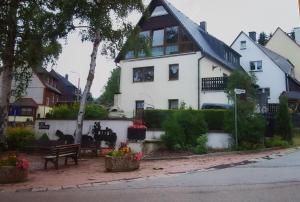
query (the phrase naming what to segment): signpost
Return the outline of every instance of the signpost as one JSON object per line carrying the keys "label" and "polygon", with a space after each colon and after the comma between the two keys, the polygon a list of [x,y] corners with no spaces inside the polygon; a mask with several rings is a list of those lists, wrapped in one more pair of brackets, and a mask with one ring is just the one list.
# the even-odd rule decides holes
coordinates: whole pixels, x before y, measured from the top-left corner
{"label": "signpost", "polygon": [[246,90],[242,89],[234,89],[235,97],[235,135],[236,147],[238,147],[238,135],[237,120],[237,95],[244,94],[246,93]]}

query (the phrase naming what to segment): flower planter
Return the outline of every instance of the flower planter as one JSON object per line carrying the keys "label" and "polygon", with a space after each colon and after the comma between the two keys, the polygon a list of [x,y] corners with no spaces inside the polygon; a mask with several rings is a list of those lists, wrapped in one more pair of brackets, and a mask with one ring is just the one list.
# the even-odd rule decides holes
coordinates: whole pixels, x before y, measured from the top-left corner
{"label": "flower planter", "polygon": [[122,172],[133,171],[139,169],[140,165],[140,161],[136,160],[133,159],[133,156],[117,157],[106,156],[105,159],[105,165],[106,171],[111,172]]}
{"label": "flower planter", "polygon": [[21,169],[17,168],[14,166],[1,166],[0,169],[0,184],[7,183],[12,183],[23,182],[27,180],[28,176],[28,169]]}

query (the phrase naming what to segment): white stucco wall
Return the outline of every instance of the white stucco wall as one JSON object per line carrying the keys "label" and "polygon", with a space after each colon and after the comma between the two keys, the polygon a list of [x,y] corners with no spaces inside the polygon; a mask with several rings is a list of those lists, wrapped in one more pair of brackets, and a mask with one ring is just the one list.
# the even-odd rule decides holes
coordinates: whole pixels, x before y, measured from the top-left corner
{"label": "white stucco wall", "polygon": [[[44,133],[46,133],[50,139],[56,140],[57,138],[55,134],[57,130],[61,131],[65,134],[69,134],[73,135],[75,131],[76,127],[76,120],[36,120],[35,125],[35,129],[36,133],[40,136]],[[87,121],[84,121],[83,128],[83,134],[87,134],[90,130],[94,123],[100,121],[101,126],[104,130],[107,127],[113,130],[117,135],[117,146],[118,144],[119,146],[120,142],[125,142],[127,139],[127,131],[128,127],[132,125],[132,121],[122,120],[91,120]],[[50,126],[49,130],[45,129],[39,129],[39,122],[44,122],[45,124]]]}
{"label": "white stucco wall", "polygon": [[[198,109],[198,59],[202,57],[200,52],[186,54],[174,55],[167,57],[152,58],[120,61],[121,70],[120,87],[121,94],[118,101],[120,105],[120,109],[122,109],[127,117],[132,117],[135,109],[135,101],[140,100],[144,100],[145,108],[150,107],[157,109],[168,109],[168,99],[178,99],[180,104],[181,102],[185,102],[187,107],[191,107],[194,109]],[[230,71],[211,61],[210,59],[205,58],[202,59],[200,64],[201,78],[223,76],[223,72],[230,76]],[[141,82],[133,83],[133,68],[142,67],[146,67],[149,66],[154,66],[154,82]],[[226,94],[223,92],[213,91],[215,92],[203,93],[200,94],[200,103],[220,103],[227,104],[228,100]],[[179,64],[179,79],[175,80],[169,81],[169,64]],[[213,68],[213,66],[217,66],[217,68]]]}
{"label": "white stucco wall", "polygon": [[[23,98],[32,98],[37,104],[41,105],[43,104],[43,100],[44,92],[45,87],[36,74],[35,73],[33,74],[25,93],[24,92]],[[10,102],[12,103],[16,100],[15,99],[12,95],[11,98]],[[12,81],[12,88],[14,88],[16,86],[15,81]]]}
{"label": "white stucco wall", "polygon": [[[270,96],[269,103],[279,103],[279,97],[282,92],[286,90],[286,86],[285,73],[267,56],[264,53],[245,33],[242,33],[237,40],[233,43],[232,48],[236,51],[242,55],[240,62],[242,66],[246,72],[250,73],[250,61],[262,61],[262,71],[258,71],[254,72],[257,79],[257,84],[262,88],[270,88]],[[247,48],[243,50],[240,49],[240,42],[246,40]]]}

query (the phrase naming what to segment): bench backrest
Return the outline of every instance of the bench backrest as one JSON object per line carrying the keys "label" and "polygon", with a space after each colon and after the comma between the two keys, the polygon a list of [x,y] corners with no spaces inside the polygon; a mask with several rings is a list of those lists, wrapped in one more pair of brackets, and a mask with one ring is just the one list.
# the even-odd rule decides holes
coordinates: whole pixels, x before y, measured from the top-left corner
{"label": "bench backrest", "polygon": [[62,145],[56,146],[51,148],[50,154],[53,155],[58,155],[69,154],[71,153],[77,155],[79,154],[80,144],[71,144],[67,145]]}

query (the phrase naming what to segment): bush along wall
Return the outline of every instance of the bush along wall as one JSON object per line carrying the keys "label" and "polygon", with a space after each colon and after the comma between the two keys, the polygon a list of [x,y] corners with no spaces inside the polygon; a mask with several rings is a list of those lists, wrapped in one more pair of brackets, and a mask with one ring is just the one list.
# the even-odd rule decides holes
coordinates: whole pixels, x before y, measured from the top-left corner
{"label": "bush along wall", "polygon": [[[209,131],[223,131],[225,126],[224,125],[224,120],[228,111],[229,110],[185,110],[183,111],[188,111],[188,113],[197,114],[201,114],[207,124],[207,127]],[[169,118],[176,112],[180,111],[182,110],[145,110],[144,115],[144,121],[147,127],[153,129],[162,129],[163,127],[163,123]]]}
{"label": "bush along wall", "polygon": [[[53,107],[53,108],[46,116],[47,119],[66,119],[73,120],[77,119],[77,117],[79,109],[79,104],[75,104],[71,105],[61,105]],[[102,107],[98,105],[94,104],[87,104],[86,106],[85,117],[83,117],[87,120],[100,119],[104,119],[108,118],[108,111]]]}

